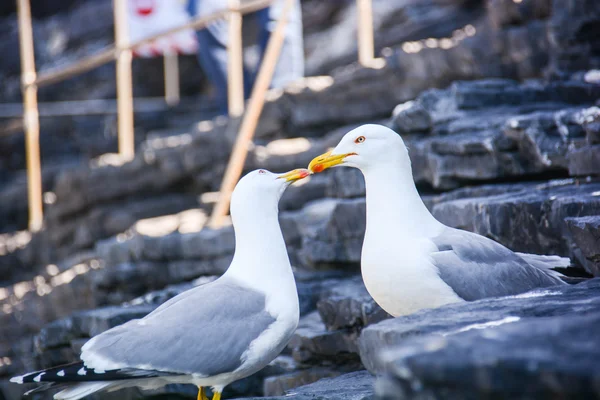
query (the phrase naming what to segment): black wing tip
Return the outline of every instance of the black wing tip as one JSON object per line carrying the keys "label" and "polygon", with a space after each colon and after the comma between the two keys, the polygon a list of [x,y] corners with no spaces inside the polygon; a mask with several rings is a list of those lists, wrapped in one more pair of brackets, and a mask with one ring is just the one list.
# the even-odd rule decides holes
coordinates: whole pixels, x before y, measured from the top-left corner
{"label": "black wing tip", "polygon": [[119,369],[104,371],[86,367],[81,361],[75,363],[63,365],[29,373],[11,378],[10,381],[17,384],[36,383],[71,383],[101,381],[109,381],[155,377],[172,374],[151,370],[129,369]]}
{"label": "black wing tip", "polygon": [[66,371],[74,370],[79,369],[83,367],[83,362],[74,362],[76,363],[67,364],[42,370],[27,373],[23,375],[14,377],[10,379],[10,382],[21,384],[30,383],[55,382],[54,378],[68,377]]}

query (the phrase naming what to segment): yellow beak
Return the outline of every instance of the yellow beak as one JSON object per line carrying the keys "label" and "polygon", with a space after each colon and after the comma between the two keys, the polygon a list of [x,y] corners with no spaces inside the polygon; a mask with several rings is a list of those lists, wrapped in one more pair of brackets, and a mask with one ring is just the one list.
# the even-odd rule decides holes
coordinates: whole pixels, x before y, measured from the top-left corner
{"label": "yellow beak", "polygon": [[311,172],[307,169],[295,169],[293,170],[279,175],[278,179],[285,179],[287,183],[288,182],[294,182],[301,179],[305,178],[310,175],[311,175]]}
{"label": "yellow beak", "polygon": [[324,170],[343,163],[346,157],[356,155],[356,153],[349,153],[337,155],[331,155],[331,151],[327,152],[314,158],[309,164],[308,168],[311,173],[318,173],[324,171]]}

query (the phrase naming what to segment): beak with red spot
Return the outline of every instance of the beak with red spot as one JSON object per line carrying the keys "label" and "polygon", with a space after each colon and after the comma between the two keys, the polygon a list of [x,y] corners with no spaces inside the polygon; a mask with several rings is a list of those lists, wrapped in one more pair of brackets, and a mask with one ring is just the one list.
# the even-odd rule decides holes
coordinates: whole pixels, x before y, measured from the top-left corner
{"label": "beak with red spot", "polygon": [[336,155],[331,155],[332,150],[328,152],[314,158],[310,163],[308,167],[311,173],[318,173],[335,166],[344,163],[345,159],[350,156],[357,154],[355,153],[348,153]]}
{"label": "beak with red spot", "polygon": [[277,179],[285,179],[286,182],[292,183],[298,180],[305,178],[310,175],[311,175],[311,172],[307,169],[302,169],[296,169],[279,175]]}

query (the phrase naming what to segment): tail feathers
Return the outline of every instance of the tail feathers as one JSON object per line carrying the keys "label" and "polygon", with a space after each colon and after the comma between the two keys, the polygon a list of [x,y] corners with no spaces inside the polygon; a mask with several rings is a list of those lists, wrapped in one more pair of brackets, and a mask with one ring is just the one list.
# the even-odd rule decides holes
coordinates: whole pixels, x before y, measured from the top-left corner
{"label": "tail feathers", "polygon": [[71,364],[54,367],[39,371],[28,373],[24,375],[11,378],[11,382],[20,384],[27,383],[43,383],[47,382],[66,383],[92,382],[120,381],[141,378],[150,378],[169,375],[178,375],[151,370],[146,370],[131,368],[106,371],[95,369],[84,366],[83,362],[77,362]]}
{"label": "tail feathers", "polygon": [[534,267],[544,271],[555,278],[562,279],[566,278],[566,276],[559,272],[554,270],[554,268],[567,268],[572,264],[569,258],[552,255],[540,255],[524,253],[515,253],[519,256],[529,264]]}
{"label": "tail feathers", "polygon": [[11,378],[10,381],[17,384],[30,383],[60,382],[62,383],[78,381],[87,381],[93,374],[93,369],[88,371],[88,370],[83,364],[83,362],[76,362],[74,363],[68,364],[29,373]]}
{"label": "tail feathers", "polygon": [[108,388],[109,386],[114,385],[114,382],[86,382],[84,383],[79,383],[75,385],[65,389],[54,395],[54,399],[65,400],[77,400],[94,393],[98,391],[104,390]]}
{"label": "tail feathers", "polygon": [[518,255],[530,264],[536,267],[541,269],[564,268],[568,268],[571,264],[570,259],[566,257],[562,257],[554,255],[540,255],[524,253],[515,253]]}

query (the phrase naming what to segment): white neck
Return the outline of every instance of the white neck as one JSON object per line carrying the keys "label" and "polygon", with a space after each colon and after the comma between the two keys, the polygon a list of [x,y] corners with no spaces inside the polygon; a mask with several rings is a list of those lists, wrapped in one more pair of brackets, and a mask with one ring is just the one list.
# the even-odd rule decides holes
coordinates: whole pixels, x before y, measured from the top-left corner
{"label": "white neck", "polygon": [[365,178],[366,189],[367,231],[375,232],[384,227],[391,227],[386,234],[394,234],[394,236],[422,236],[430,237],[437,234],[444,226],[434,218],[424,204],[415,186],[410,166],[400,160],[391,160],[387,162],[361,169]]}
{"label": "white neck", "polygon": [[232,213],[232,219],[234,226],[236,247],[232,262],[225,275],[235,279],[249,286],[262,291],[277,290],[276,286],[285,286],[285,290],[293,290],[294,296],[296,292],[295,283],[286,247],[278,220],[277,204],[262,204],[256,204],[256,206],[243,213]]}

